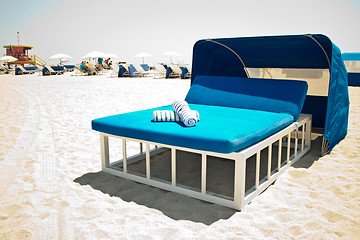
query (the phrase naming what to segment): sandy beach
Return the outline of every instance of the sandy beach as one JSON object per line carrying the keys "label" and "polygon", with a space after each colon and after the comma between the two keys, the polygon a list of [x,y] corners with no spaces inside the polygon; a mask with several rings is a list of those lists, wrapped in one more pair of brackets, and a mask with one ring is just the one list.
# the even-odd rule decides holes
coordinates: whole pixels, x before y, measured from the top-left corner
{"label": "sandy beach", "polygon": [[349,87],[350,101],[350,111],[348,135],[329,155],[320,158],[320,143],[319,138],[313,140],[312,150],[242,211],[237,211],[123,179],[101,172],[99,133],[91,130],[91,120],[95,118],[170,104],[174,99],[184,99],[190,85],[190,80],[139,78],[111,78],[104,76],[41,76],[33,75],[15,76],[0,74],[0,239],[194,239],[360,239],[360,87]]}

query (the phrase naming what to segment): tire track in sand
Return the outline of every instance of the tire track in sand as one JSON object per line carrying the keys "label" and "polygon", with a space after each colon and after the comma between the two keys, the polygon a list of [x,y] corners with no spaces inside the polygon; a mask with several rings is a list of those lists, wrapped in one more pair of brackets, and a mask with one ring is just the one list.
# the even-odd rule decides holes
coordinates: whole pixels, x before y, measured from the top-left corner
{"label": "tire track in sand", "polygon": [[[33,170],[32,178],[36,190],[36,194],[42,195],[35,198],[42,198],[42,208],[52,208],[45,212],[52,212],[42,222],[42,236],[38,236],[42,239],[62,239],[62,236],[72,236],[67,227],[66,228],[68,203],[64,200],[66,196],[64,190],[66,187],[62,180],[60,164],[55,153],[56,149],[55,137],[56,129],[54,122],[54,118],[51,114],[50,107],[47,103],[46,99],[42,99],[35,93],[30,90],[19,89],[13,86],[13,88],[20,93],[26,98],[29,103],[29,111],[27,120],[24,128],[34,132],[30,135],[28,131],[22,133],[20,143],[23,144],[23,149],[28,149],[28,154],[35,154],[29,162],[23,162],[25,158],[24,153],[16,152],[16,161],[21,161],[24,166],[29,165]],[[26,166],[23,170],[27,172]],[[15,149],[19,148],[18,144]],[[31,135],[30,139],[26,139]]]}

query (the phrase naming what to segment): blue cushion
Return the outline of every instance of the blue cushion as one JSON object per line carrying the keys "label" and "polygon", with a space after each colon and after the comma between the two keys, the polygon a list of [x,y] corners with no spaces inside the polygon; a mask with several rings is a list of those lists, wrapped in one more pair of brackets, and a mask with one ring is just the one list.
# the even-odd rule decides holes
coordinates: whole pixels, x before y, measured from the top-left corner
{"label": "blue cushion", "polygon": [[231,107],[266,111],[291,114],[296,119],[299,117],[304,103],[308,87],[306,81],[288,80],[264,79],[216,76],[204,76],[198,75],[194,80],[185,100],[189,103]]}
{"label": "blue cushion", "polygon": [[247,147],[258,142],[284,128],[292,123],[294,119],[292,115],[284,113],[278,113],[229,107],[224,107],[207,105],[189,104],[190,109],[199,111],[200,116],[200,120],[195,127],[184,127],[183,123],[171,122],[152,122],[152,114],[154,110],[173,110],[171,105],[162,107],[100,118],[92,121],[92,128],[97,131],[120,136],[144,140],[194,149],[223,153],[230,153]]}

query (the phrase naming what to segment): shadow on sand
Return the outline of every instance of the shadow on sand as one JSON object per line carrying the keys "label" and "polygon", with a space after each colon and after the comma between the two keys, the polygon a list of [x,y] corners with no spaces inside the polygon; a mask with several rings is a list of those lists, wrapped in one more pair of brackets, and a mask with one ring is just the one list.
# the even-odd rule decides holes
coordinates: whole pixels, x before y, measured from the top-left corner
{"label": "shadow on sand", "polygon": [[[138,183],[102,172],[87,173],[73,181],[82,185],[89,185],[93,188],[111,196],[118,197],[127,202],[134,202],[140,205],[143,205],[149,208],[157,209],[167,216],[175,220],[189,220],[195,222],[200,222],[204,224],[209,225],[222,219],[227,219],[239,211],[225,207],[199,200],[179,194],[163,190],[146,185]],[[312,140],[312,150],[292,166],[296,168],[308,168],[320,158],[321,137],[314,137]],[[217,186],[221,189],[225,186],[230,186],[230,192],[233,185],[225,182]],[[190,172],[193,171],[195,175],[199,174],[199,170],[184,169],[184,171]],[[213,168],[218,172],[219,166],[215,164]],[[197,162],[192,158],[190,162]],[[225,175],[217,174],[221,178]],[[228,161],[222,161],[222,165]],[[198,179],[193,178],[194,181],[198,181]],[[248,166],[255,169],[255,166]],[[224,173],[231,176],[233,174]],[[199,166],[197,163],[193,166]],[[252,178],[251,174],[247,173]]]}

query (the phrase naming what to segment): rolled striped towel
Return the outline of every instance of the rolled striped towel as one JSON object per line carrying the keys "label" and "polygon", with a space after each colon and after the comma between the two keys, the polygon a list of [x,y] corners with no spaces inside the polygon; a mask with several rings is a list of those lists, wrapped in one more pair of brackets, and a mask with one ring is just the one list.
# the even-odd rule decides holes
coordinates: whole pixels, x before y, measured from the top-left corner
{"label": "rolled striped towel", "polygon": [[177,115],[178,114],[181,120],[185,125],[185,126],[190,127],[195,126],[197,119],[196,115],[189,107],[187,102],[186,101],[176,100],[175,100],[172,105]]}
{"label": "rolled striped towel", "polygon": [[176,122],[174,121],[180,122],[181,120],[179,116],[174,112],[176,111],[166,110],[157,110],[153,111],[153,121],[158,122]]}
{"label": "rolled striped towel", "polygon": [[[154,111],[153,112],[153,121],[156,122],[180,122],[182,121],[179,116],[179,115],[174,112],[176,111],[166,110],[156,110]],[[197,119],[198,122],[199,120],[199,114],[196,110],[192,110],[194,113]]]}

